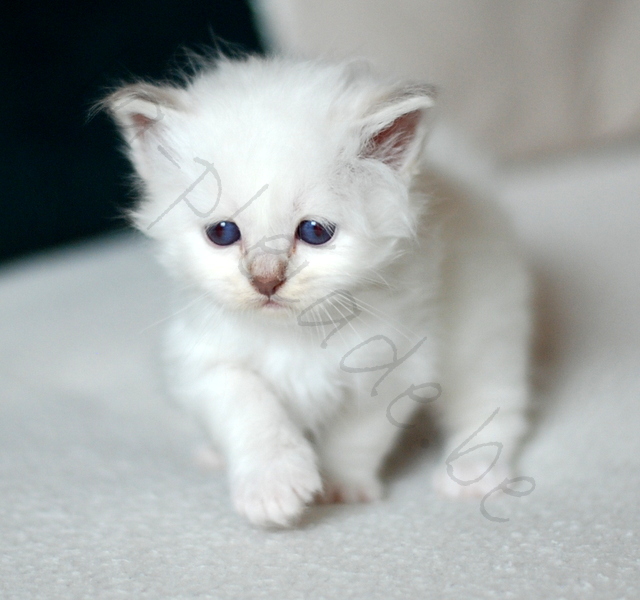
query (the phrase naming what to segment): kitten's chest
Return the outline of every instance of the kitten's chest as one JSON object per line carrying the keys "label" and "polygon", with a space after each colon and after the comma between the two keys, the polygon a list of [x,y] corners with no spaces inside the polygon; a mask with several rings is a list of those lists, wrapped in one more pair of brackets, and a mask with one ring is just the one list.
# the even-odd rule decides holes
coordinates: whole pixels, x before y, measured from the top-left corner
{"label": "kitten's chest", "polygon": [[265,344],[262,352],[253,354],[252,363],[262,376],[271,386],[296,420],[305,426],[313,428],[327,419],[338,407],[343,402],[348,391],[348,387],[344,372],[339,369],[339,359],[330,351],[308,341],[294,338],[279,340],[277,344]]}
{"label": "kitten's chest", "polygon": [[323,339],[299,327],[263,325],[255,321],[247,323],[239,319],[228,319],[220,321],[203,332],[203,328],[186,326],[185,348],[189,347],[189,352],[184,352],[184,361],[192,364],[194,372],[205,373],[222,365],[235,365],[260,376],[266,386],[287,409],[293,419],[304,428],[315,428],[328,419],[338,408],[348,395],[349,381],[346,373],[340,369],[340,349],[338,344],[321,344]]}
{"label": "kitten's chest", "polygon": [[379,390],[381,395],[398,394],[398,389],[388,390],[383,388],[410,363],[404,358],[418,359],[426,348],[421,341],[425,337],[420,327],[408,328],[391,309],[379,316],[363,309],[352,321],[315,329],[296,323],[275,323],[261,324],[257,319],[249,320],[233,317],[218,320],[212,324],[211,320],[185,319],[175,331],[173,346],[182,359],[176,357],[195,378],[223,365],[235,365],[260,376],[266,386],[287,409],[292,418],[302,427],[315,429],[333,416],[344,402],[357,401],[361,396],[369,398],[374,385],[385,373],[395,375],[384,379],[384,383]]}

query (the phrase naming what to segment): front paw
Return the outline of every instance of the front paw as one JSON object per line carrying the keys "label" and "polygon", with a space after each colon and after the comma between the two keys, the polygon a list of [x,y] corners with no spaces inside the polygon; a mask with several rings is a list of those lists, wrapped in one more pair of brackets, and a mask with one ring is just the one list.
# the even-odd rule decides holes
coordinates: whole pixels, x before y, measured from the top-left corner
{"label": "front paw", "polygon": [[[499,465],[494,465],[486,474],[487,464],[479,461],[470,461],[463,465],[456,465],[455,469],[439,468],[434,474],[433,480],[435,489],[442,495],[451,498],[481,498],[496,488],[508,478],[510,474],[509,468]],[[480,480],[474,481],[484,473]]]}
{"label": "front paw", "polygon": [[383,487],[376,475],[365,479],[347,481],[334,478],[329,478],[325,483],[324,490],[317,498],[318,504],[353,503],[367,503],[376,501],[382,498],[383,494]]}
{"label": "front paw", "polygon": [[280,450],[268,461],[261,460],[252,464],[246,464],[232,475],[232,495],[234,505],[238,513],[246,517],[252,524],[263,527],[278,526],[284,527],[292,525],[298,520],[306,506],[322,489],[322,482],[317,468],[314,454],[310,447],[301,446],[292,449]]}

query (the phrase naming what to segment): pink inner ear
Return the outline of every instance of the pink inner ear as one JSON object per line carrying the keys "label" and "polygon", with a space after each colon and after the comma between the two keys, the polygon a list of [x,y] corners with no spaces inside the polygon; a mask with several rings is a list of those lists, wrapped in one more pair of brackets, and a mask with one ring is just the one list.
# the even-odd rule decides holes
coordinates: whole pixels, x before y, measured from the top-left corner
{"label": "pink inner ear", "polygon": [[146,132],[160,120],[152,118],[140,113],[132,113],[130,117],[132,124],[132,128],[135,133],[134,137],[128,142],[130,142],[137,138],[143,139]]}
{"label": "pink inner ear", "polygon": [[421,116],[421,111],[417,110],[402,115],[396,119],[388,126],[377,133],[368,141],[363,156],[366,158],[374,158],[394,167],[398,167],[402,164],[404,157],[409,145],[414,138]]}
{"label": "pink inner ear", "polygon": [[146,130],[149,127],[154,123],[154,120],[142,114],[138,113],[131,114],[131,119],[135,128],[136,129],[142,131]]}

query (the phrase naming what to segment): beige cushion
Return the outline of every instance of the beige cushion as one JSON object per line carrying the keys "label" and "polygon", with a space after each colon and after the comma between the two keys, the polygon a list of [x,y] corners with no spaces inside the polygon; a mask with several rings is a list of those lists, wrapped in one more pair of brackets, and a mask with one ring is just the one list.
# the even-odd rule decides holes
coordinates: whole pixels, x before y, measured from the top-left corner
{"label": "beige cushion", "polygon": [[254,0],[259,23],[271,46],[308,55],[327,54],[334,56],[368,56],[384,69],[405,77],[430,80],[442,87],[441,105],[443,113],[482,145],[505,157],[595,144],[640,134],[640,2],[633,0],[535,0],[325,0],[316,3],[303,0]]}

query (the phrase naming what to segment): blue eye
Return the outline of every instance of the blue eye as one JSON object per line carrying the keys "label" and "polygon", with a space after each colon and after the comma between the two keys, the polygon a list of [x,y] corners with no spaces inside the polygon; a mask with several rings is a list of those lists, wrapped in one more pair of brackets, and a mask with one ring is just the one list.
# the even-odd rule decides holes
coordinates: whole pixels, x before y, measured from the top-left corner
{"label": "blue eye", "polygon": [[221,221],[206,228],[206,234],[210,241],[217,245],[224,246],[231,245],[240,239],[241,235],[239,228],[234,222],[228,221]]}
{"label": "blue eye", "polygon": [[307,243],[313,245],[320,245],[326,243],[333,237],[335,230],[335,225],[329,224],[323,225],[313,220],[305,220],[300,223],[296,233],[298,238]]}

